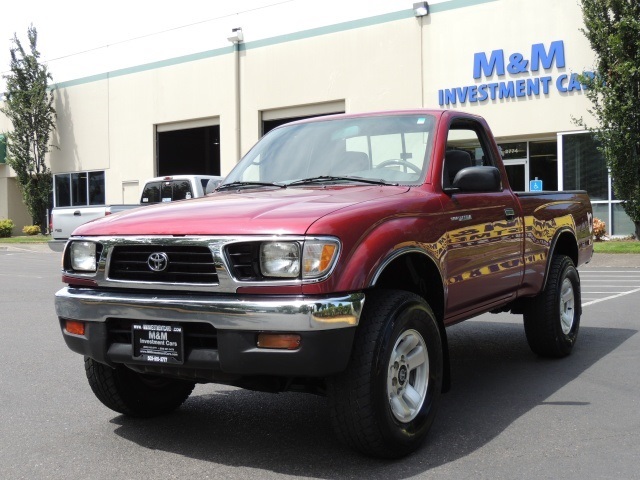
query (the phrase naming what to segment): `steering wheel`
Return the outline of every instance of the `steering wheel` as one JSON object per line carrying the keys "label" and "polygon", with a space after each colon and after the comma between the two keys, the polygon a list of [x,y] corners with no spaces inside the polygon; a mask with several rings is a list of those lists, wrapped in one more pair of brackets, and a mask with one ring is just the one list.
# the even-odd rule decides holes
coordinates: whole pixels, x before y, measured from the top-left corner
{"label": "steering wheel", "polygon": [[388,166],[395,165],[403,166],[406,168],[408,168],[418,174],[421,174],[421,169],[415,165],[405,160],[399,159],[389,159],[378,164],[375,168],[383,168]]}

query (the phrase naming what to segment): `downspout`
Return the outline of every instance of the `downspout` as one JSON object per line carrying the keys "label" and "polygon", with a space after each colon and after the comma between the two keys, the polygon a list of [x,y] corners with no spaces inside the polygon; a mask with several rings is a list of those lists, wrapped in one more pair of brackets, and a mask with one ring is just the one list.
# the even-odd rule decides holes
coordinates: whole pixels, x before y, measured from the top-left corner
{"label": "downspout", "polygon": [[424,82],[425,82],[424,49],[423,41],[424,39],[423,29],[424,31],[425,18],[429,15],[430,9],[429,5],[427,1],[421,1],[419,2],[413,3],[413,13],[417,20],[418,20],[420,33],[419,38],[420,71],[420,95],[421,107],[424,108],[425,87]]}
{"label": "downspout", "polygon": [[232,35],[227,39],[233,43],[234,67],[233,66],[235,101],[235,116],[236,158],[236,163],[238,162],[241,156],[241,113],[240,66],[240,45],[243,41],[242,27],[232,29]]}

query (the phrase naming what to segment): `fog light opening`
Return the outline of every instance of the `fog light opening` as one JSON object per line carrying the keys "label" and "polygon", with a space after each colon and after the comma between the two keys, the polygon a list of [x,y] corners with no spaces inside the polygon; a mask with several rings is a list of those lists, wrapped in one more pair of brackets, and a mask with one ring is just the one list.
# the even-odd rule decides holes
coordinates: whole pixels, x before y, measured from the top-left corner
{"label": "fog light opening", "polygon": [[68,333],[78,335],[84,335],[85,331],[85,324],[84,322],[69,320],[65,320],[65,329]]}
{"label": "fog light opening", "polygon": [[301,336],[296,334],[263,333],[259,333],[257,340],[257,347],[267,349],[277,349],[296,350],[300,348],[301,342]]}

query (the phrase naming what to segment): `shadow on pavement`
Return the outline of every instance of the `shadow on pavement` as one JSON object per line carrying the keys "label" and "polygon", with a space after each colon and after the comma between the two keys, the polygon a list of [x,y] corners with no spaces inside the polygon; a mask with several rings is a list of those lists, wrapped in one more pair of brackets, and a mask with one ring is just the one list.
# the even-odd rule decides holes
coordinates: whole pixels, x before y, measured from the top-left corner
{"label": "shadow on pavement", "polygon": [[232,389],[209,395],[192,396],[176,413],[160,418],[142,420],[119,416],[113,419],[116,434],[141,446],[218,464],[266,470],[288,475],[319,478],[408,478],[466,456],[487,444],[521,416],[542,404],[561,404],[573,410],[588,404],[579,399],[548,403],[546,399],[636,334],[637,330],[584,327],[580,331],[581,338],[571,356],[560,360],[541,359],[530,353],[521,324],[480,321],[469,321],[449,329],[453,382],[451,391],[445,394],[433,428],[424,446],[408,458],[397,462],[382,461],[361,456],[341,445],[333,436],[324,399],[309,395],[289,393],[274,395]]}

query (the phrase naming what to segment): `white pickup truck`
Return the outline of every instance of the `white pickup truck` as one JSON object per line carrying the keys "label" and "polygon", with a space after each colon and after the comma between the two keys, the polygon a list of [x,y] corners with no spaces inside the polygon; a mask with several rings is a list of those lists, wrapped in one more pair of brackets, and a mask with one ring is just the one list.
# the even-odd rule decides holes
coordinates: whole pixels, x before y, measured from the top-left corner
{"label": "white pickup truck", "polygon": [[169,202],[201,197],[210,191],[222,181],[223,177],[199,175],[176,175],[151,178],[145,182],[141,195],[139,204],[93,205],[54,207],[51,213],[51,226],[52,238],[57,241],[62,240],[67,240],[73,231],[79,226],[90,221],[126,210],[157,203]]}

